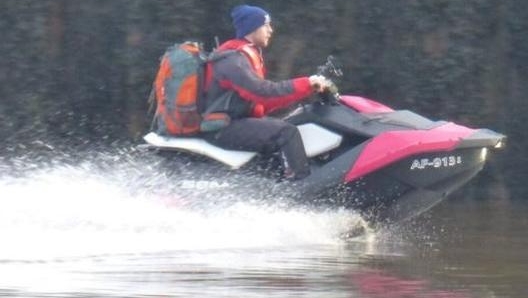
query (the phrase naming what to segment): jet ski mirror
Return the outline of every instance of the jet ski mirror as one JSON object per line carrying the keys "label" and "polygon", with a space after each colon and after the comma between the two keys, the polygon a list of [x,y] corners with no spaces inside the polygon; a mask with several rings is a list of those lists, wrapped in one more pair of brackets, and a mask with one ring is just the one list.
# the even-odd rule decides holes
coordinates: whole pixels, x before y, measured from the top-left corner
{"label": "jet ski mirror", "polygon": [[334,56],[330,55],[329,55],[325,63],[317,68],[317,74],[324,76],[331,79],[336,79],[343,76],[343,73],[339,64]]}
{"label": "jet ski mirror", "polygon": [[332,85],[325,92],[321,93],[321,103],[336,103],[339,99],[339,94],[338,89],[333,80],[337,79],[344,75],[341,69],[338,65],[339,64],[334,56],[330,55],[327,59],[325,63],[317,68],[317,74],[325,77],[331,81]]}

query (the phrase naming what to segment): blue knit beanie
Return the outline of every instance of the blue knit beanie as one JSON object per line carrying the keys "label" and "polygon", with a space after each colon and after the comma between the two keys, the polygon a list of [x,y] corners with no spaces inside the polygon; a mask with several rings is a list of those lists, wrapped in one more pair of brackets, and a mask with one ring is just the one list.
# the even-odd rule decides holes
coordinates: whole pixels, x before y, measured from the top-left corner
{"label": "blue knit beanie", "polygon": [[244,5],[240,5],[233,8],[231,15],[236,32],[236,38],[242,38],[248,34],[254,31],[261,26],[270,21],[270,16],[266,11],[261,8],[254,6]]}

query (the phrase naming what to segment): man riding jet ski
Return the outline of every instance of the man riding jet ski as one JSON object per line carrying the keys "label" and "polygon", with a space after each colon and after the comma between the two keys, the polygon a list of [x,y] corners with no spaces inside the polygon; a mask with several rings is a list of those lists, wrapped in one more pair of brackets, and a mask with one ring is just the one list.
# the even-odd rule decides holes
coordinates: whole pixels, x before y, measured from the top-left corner
{"label": "man riding jet ski", "polygon": [[[301,179],[310,174],[310,168],[303,147],[301,137],[296,126],[277,118],[264,117],[275,111],[286,108],[305,99],[314,93],[323,91],[331,85],[330,81],[319,75],[307,76],[276,82],[265,79],[266,71],[262,54],[262,49],[268,46],[273,31],[269,14],[260,7],[241,5],[234,8],[231,14],[237,37],[222,44],[202,62],[206,66],[197,72],[196,76],[188,75],[183,79],[175,80],[174,76],[183,71],[187,62],[185,50],[193,46],[191,42],[178,45],[168,51],[158,73],[155,84],[158,103],[157,118],[157,131],[163,134],[178,135],[197,132],[210,143],[222,148],[232,150],[252,151],[264,154],[279,152],[286,179],[295,180]],[[186,91],[189,80],[198,76],[204,76],[199,81],[200,95],[196,100],[196,110],[200,113],[191,118],[199,119],[200,124],[196,131],[192,130],[193,122],[185,123],[189,113],[189,101],[181,99],[189,96]],[[187,52],[200,52],[199,47]]]}
{"label": "man riding jet ski", "polygon": [[[190,48],[188,44],[181,45],[164,56],[156,81],[157,112],[155,117],[157,129],[144,137],[149,147],[190,152],[210,157],[234,169],[248,167],[252,162],[278,155],[280,162],[278,169],[296,190],[295,199],[303,204],[350,208],[361,211],[366,218],[373,221],[406,219],[419,214],[433,206],[473,177],[483,168],[489,151],[502,146],[506,136],[486,129],[472,129],[449,122],[430,120],[407,110],[397,111],[372,100],[355,96],[340,96],[334,84],[325,77],[342,75],[331,59],[319,69],[318,75],[279,82],[266,81],[260,48],[267,46],[272,31],[268,14],[260,8],[240,5],[233,10],[232,15],[238,38],[224,43],[205,60],[205,98],[195,103],[184,102],[171,84],[176,70],[162,72],[163,68],[182,66],[178,50]],[[280,119],[266,117],[269,113],[296,104],[301,105]],[[315,91],[322,92],[319,102],[300,101]],[[190,118],[190,111],[197,112]]]}

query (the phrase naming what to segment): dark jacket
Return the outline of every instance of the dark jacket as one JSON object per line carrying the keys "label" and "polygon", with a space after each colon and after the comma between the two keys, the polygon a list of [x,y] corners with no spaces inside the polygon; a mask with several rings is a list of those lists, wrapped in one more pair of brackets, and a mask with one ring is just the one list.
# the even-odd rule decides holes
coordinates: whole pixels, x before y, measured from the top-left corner
{"label": "dark jacket", "polygon": [[203,112],[224,112],[234,119],[249,117],[261,117],[279,109],[284,108],[311,95],[313,91],[310,85],[308,77],[301,77],[289,80],[274,82],[265,79],[265,70],[261,54],[261,50],[243,39],[234,39],[222,44],[213,54],[213,59],[207,66],[205,103]]}

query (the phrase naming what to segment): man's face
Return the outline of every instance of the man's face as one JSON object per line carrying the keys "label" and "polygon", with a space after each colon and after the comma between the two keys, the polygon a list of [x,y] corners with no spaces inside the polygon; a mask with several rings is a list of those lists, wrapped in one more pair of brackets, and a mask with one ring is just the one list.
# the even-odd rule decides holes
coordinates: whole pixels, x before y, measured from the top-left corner
{"label": "man's face", "polygon": [[270,22],[266,22],[266,23],[251,33],[247,36],[247,39],[257,46],[263,48],[267,47],[271,38],[273,31],[272,27]]}

